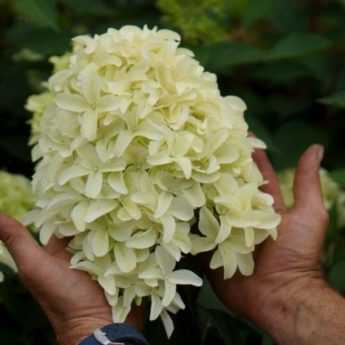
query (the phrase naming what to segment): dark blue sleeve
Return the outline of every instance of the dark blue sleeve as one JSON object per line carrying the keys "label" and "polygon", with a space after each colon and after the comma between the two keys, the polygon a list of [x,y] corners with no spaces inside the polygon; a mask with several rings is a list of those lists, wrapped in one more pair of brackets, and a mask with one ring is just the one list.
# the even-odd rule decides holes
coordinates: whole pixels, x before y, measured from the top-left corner
{"label": "dark blue sleeve", "polygon": [[98,345],[102,344],[102,334],[111,341],[115,343],[121,343],[133,345],[149,345],[149,344],[143,335],[137,330],[133,326],[123,323],[119,324],[111,324],[102,328],[101,330],[96,332],[88,337],[82,341],[79,345]]}

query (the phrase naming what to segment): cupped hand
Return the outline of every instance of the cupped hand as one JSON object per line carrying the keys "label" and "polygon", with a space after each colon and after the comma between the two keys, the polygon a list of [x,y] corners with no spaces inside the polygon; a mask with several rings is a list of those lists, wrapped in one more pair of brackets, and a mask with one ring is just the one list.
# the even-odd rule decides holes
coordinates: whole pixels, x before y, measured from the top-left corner
{"label": "cupped hand", "polygon": [[[284,204],[278,181],[277,176],[264,151],[260,150],[255,152],[254,158],[267,183],[262,189],[273,196],[275,203],[275,208],[282,216],[282,222],[278,230],[278,237],[276,241],[270,239],[264,242],[255,254],[256,269],[253,275],[249,277],[245,277],[238,275],[229,280],[224,280],[222,270],[208,271],[208,276],[216,293],[227,307],[252,321],[275,336],[275,329],[279,323],[284,323],[284,328],[295,327],[294,316],[288,314],[291,308],[287,305],[294,303],[296,295],[305,296],[312,293],[313,289],[318,289],[327,283],[323,281],[320,264],[323,243],[328,223],[328,215],[323,203],[320,182],[319,168],[323,155],[323,147],[319,145],[313,145],[302,156],[297,167],[294,184],[295,206],[288,210]],[[298,313],[298,306],[296,306],[296,316]]]}
{"label": "cupped hand", "polygon": [[[76,345],[85,337],[91,334],[95,329],[112,323],[111,310],[104,296],[102,288],[87,273],[76,270],[70,268],[70,256],[65,248],[67,243],[62,239],[52,238],[46,247],[39,246],[31,236],[26,228],[14,220],[0,214],[0,237],[13,257],[18,267],[20,277],[24,284],[39,303],[51,322],[60,345]],[[127,321],[138,328],[142,328],[142,319],[141,310],[131,314]]]}

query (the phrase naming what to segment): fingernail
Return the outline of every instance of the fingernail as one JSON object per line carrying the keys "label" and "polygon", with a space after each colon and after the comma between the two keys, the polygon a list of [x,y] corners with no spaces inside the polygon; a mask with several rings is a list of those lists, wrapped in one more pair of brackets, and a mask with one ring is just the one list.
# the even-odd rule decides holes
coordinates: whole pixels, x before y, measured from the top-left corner
{"label": "fingernail", "polygon": [[321,145],[316,145],[316,157],[319,162],[321,162],[323,160],[324,154],[324,147]]}

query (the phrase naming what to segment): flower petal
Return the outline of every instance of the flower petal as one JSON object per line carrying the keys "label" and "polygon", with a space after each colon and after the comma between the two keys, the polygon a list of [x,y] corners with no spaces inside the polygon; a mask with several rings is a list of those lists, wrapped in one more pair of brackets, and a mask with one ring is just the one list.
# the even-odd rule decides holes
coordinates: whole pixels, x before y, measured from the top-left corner
{"label": "flower petal", "polygon": [[114,200],[94,200],[96,201],[91,201],[89,207],[88,205],[87,211],[85,217],[85,222],[90,223],[104,215],[110,212],[117,207],[118,203]]}
{"label": "flower petal", "polygon": [[90,233],[91,235],[91,243],[93,252],[95,256],[100,257],[101,257],[107,254],[109,250],[109,238],[108,234],[104,231],[98,230],[100,231],[94,231]]}
{"label": "flower petal", "polygon": [[161,217],[161,221],[163,226],[163,241],[167,243],[171,241],[173,237],[175,232],[176,226],[175,218],[171,216],[168,215],[166,216]]}
{"label": "flower petal", "polygon": [[85,230],[86,226],[86,220],[85,220],[88,207],[88,202],[84,201],[80,202],[72,209],[71,214],[71,218],[75,226],[80,232]]}
{"label": "flower petal", "polygon": [[116,244],[114,247],[114,253],[116,261],[121,271],[126,273],[129,272],[133,271],[136,267],[137,262],[136,261],[136,256],[134,250],[125,246],[120,244]]}
{"label": "flower petal", "polygon": [[80,96],[67,93],[62,93],[64,94],[59,94],[57,95],[55,100],[57,105],[62,109],[74,112],[81,112],[85,111],[89,109],[89,107],[86,101]]}
{"label": "flower petal", "polygon": [[96,112],[92,110],[88,110],[82,115],[81,120],[81,133],[83,137],[90,141],[94,140],[97,136],[98,116]]}
{"label": "flower petal", "polygon": [[217,220],[212,213],[207,207],[203,207],[200,211],[199,216],[199,222],[198,227],[201,233],[207,236],[215,239],[217,237],[219,230],[219,224]]}
{"label": "flower petal", "polygon": [[79,165],[72,165],[72,166],[65,168],[61,173],[58,178],[58,182],[61,186],[68,182],[72,179],[78,177],[84,176],[88,174],[89,172],[89,170]]}
{"label": "flower petal", "polygon": [[172,200],[172,202],[168,212],[178,219],[183,221],[187,221],[191,220],[194,216],[194,211],[192,206],[187,200],[182,197],[177,197]]}
{"label": "flower petal", "polygon": [[150,321],[153,321],[157,319],[161,313],[163,309],[163,306],[161,300],[158,296],[154,295],[151,295],[151,300],[150,315],[149,317]]}
{"label": "flower petal", "polygon": [[163,247],[159,246],[158,246],[155,251],[155,257],[158,264],[164,274],[168,274],[174,269],[175,265],[175,261],[174,259]]}
{"label": "flower petal", "polygon": [[174,325],[172,320],[168,313],[169,312],[167,312],[163,310],[160,316],[164,326],[164,328],[168,337],[169,338],[170,338],[174,330]]}
{"label": "flower petal", "polygon": [[169,306],[174,299],[176,294],[176,284],[172,283],[168,281],[165,281],[164,288],[164,293],[162,301],[162,305],[165,307]]}
{"label": "flower petal", "polygon": [[120,172],[116,173],[110,173],[107,180],[109,184],[114,190],[115,191],[121,194],[128,194],[128,190],[124,180],[123,176],[124,175]]}
{"label": "flower petal", "polygon": [[154,215],[155,218],[159,218],[165,214],[169,208],[173,199],[173,195],[171,193],[163,192],[159,194],[158,198],[157,205]]}
{"label": "flower petal", "polygon": [[103,180],[103,176],[102,172],[98,171],[90,174],[88,176],[85,189],[85,195],[91,198],[97,198],[101,192]]}
{"label": "flower petal", "polygon": [[155,243],[156,242],[157,234],[154,230],[150,229],[145,231],[138,232],[133,236],[126,243],[127,247],[132,248],[139,249],[143,249],[152,247]]}
{"label": "flower petal", "polygon": [[249,276],[253,274],[254,270],[254,261],[253,256],[250,252],[249,254],[237,254],[238,264],[239,271],[245,276]]}
{"label": "flower petal", "polygon": [[190,285],[199,287],[202,286],[202,281],[203,280],[190,270],[181,269],[171,273],[169,276],[169,281],[170,281],[175,284],[180,285]]}
{"label": "flower petal", "polygon": [[132,134],[128,131],[122,130],[124,131],[121,131],[117,138],[114,150],[114,155],[117,157],[121,157],[131,142],[133,138]]}

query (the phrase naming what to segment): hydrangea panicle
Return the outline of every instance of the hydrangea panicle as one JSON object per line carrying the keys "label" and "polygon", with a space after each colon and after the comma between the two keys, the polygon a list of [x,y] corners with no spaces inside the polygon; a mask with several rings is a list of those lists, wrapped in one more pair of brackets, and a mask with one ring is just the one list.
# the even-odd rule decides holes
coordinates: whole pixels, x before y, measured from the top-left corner
{"label": "hydrangea panicle", "polygon": [[264,146],[261,141],[249,137],[244,115],[246,106],[240,98],[233,96],[221,97],[215,74],[209,73],[195,60],[191,51],[180,47],[180,36],[172,31],[125,26],[118,30],[110,29],[104,34],[92,36],[79,36],[73,39],[73,50],[54,73],[47,83],[47,92],[51,100],[44,108],[34,140],[33,157],[38,161],[32,184],[37,198],[36,208],[28,217],[40,230],[41,241],[45,244],[54,233],[57,237],[73,236],[70,246],[73,253],[72,267],[89,272],[103,286],[108,302],[113,308],[114,321],[124,321],[133,303],[140,304],[144,298],[151,298],[150,320],[162,317],[168,335],[172,334],[173,324],[169,315],[185,307],[177,289],[179,285],[201,286],[202,280],[191,271],[175,268],[186,255],[212,251],[211,268],[225,267],[225,278],[229,278],[238,270],[245,275],[251,275],[254,268],[253,253],[255,246],[269,236],[275,238],[280,216],[273,211],[273,198],[259,190],[264,180],[252,159],[253,149]]}
{"label": "hydrangea panicle", "polygon": [[[337,212],[337,224],[341,227],[345,225],[345,192],[338,183],[334,180],[329,172],[325,169],[320,169],[320,179],[323,198],[324,203],[325,207],[328,211],[335,207]],[[287,169],[280,172],[278,177],[279,177],[280,188],[281,188],[285,204],[290,208],[294,206],[293,183],[294,179],[295,171],[294,169]]]}
{"label": "hydrangea panicle", "polygon": [[[5,171],[0,171],[0,212],[19,220],[34,206],[34,200],[31,188],[30,181],[26,177],[19,175],[11,174]],[[10,254],[1,241],[0,242],[0,263],[6,265],[16,272],[17,268]],[[4,275],[0,270],[0,282],[4,280]]]}

